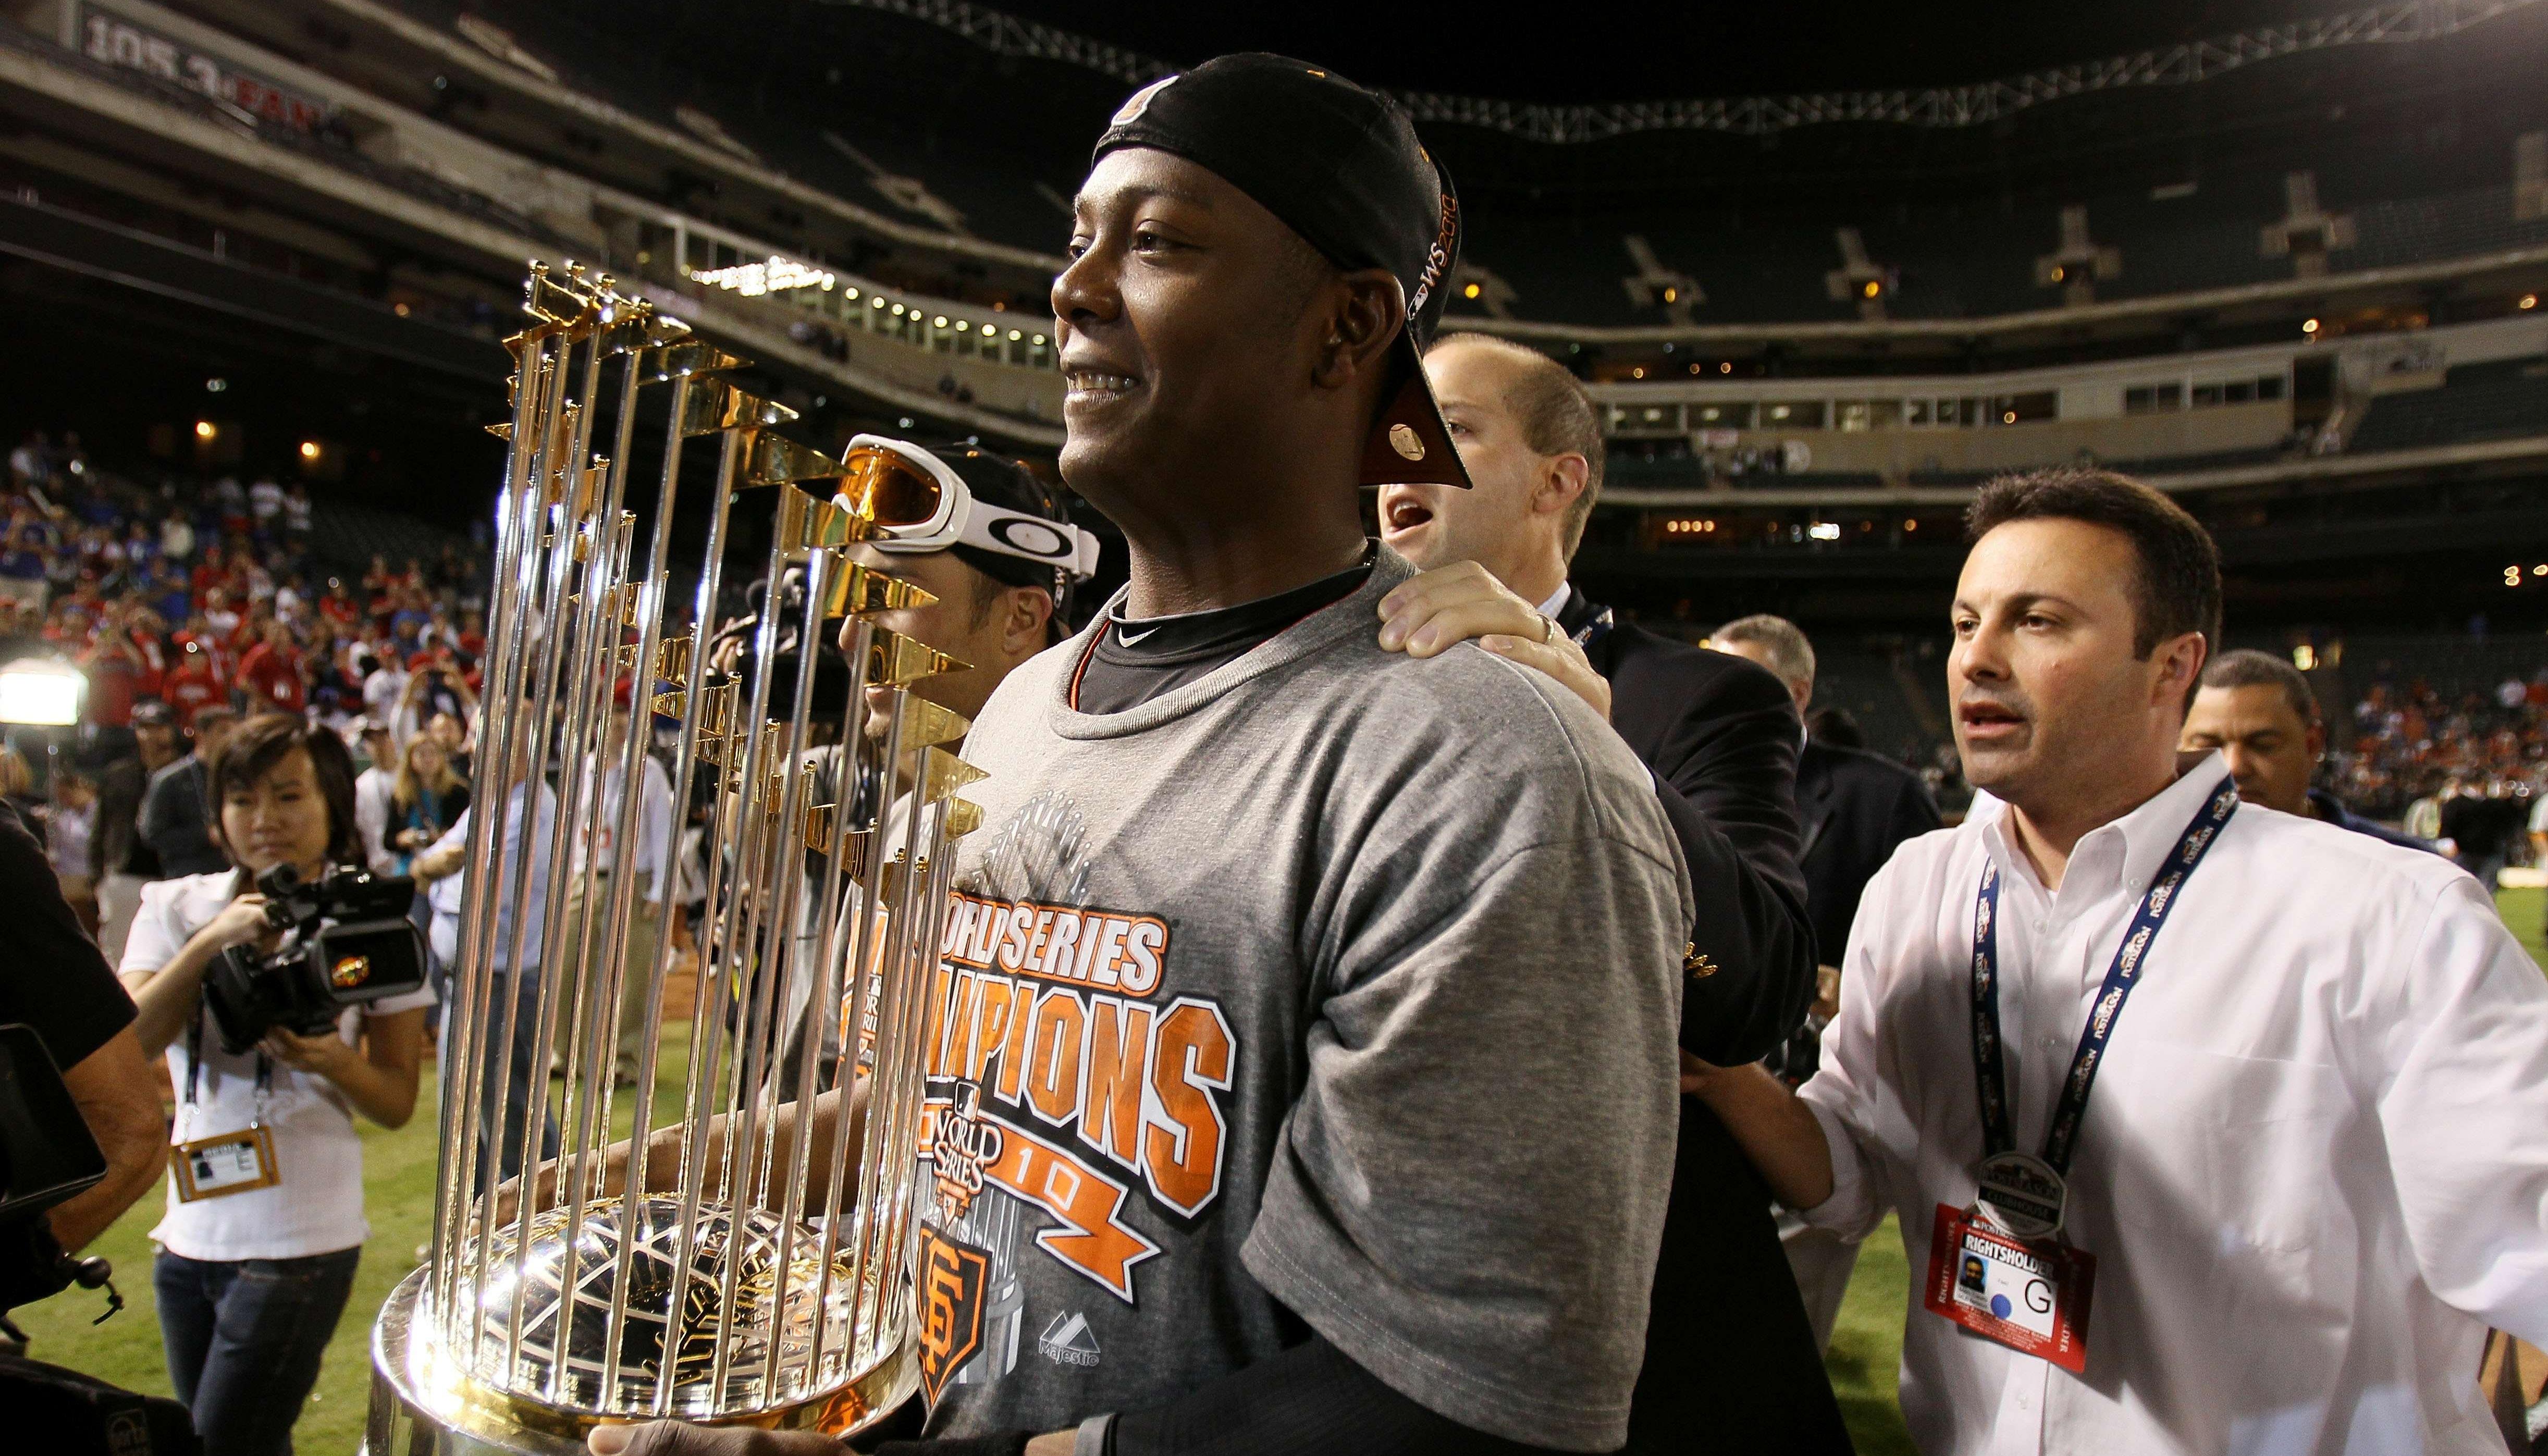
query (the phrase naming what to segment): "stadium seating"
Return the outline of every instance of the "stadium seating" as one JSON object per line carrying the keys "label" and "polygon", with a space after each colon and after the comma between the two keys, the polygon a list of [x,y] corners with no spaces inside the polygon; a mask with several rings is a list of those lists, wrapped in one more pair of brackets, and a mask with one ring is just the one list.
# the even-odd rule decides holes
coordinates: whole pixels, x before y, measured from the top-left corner
{"label": "stadium seating", "polygon": [[2375,396],[2349,443],[2352,454],[2411,449],[2548,432],[2548,359],[2517,359],[2450,368],[2443,388]]}

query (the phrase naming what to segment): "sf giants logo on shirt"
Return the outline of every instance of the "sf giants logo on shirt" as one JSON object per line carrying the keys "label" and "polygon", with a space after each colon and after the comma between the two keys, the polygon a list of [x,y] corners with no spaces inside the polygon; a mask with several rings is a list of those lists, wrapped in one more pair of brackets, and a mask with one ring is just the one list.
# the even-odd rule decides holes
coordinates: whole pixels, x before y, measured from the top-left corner
{"label": "sf giants logo on shirt", "polygon": [[1000,901],[954,894],[944,940],[929,1073],[936,1087],[924,1129],[925,1148],[939,1174],[942,1217],[971,1206],[966,1186],[997,1188],[1046,1213],[1054,1222],[1035,1236],[1044,1250],[1128,1303],[1133,1302],[1132,1268],[1160,1250],[1130,1224],[1125,1213],[1136,1189],[1185,1219],[1199,1216],[1221,1193],[1228,1137],[1224,1100],[1233,1084],[1236,1045],[1226,1015],[1211,1000],[1182,996],[1157,1004],[1168,953],[1168,928],[1158,917],[1023,901]]}
{"label": "sf giants logo on shirt", "polygon": [[918,1340],[922,1377],[928,1402],[934,1407],[948,1378],[969,1360],[979,1346],[982,1327],[982,1298],[988,1281],[989,1259],[985,1252],[946,1237],[925,1225],[919,1229],[918,1294],[919,1298]]}

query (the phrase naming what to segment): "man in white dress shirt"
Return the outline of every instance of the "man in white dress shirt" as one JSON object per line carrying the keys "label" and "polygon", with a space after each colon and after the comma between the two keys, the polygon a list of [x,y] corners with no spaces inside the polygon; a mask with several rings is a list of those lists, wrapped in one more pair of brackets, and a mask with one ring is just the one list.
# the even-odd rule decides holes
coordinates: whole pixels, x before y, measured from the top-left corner
{"label": "man in white dress shirt", "polygon": [[[2473,1381],[2486,1325],[2548,1338],[2548,986],[2470,877],[2439,860],[2310,819],[2236,802],[2217,753],[2180,770],[2178,731],[2220,614],[2217,558],[2200,526],[2157,493],[2109,474],[2062,470],[1986,486],[1967,518],[1974,543],[1956,592],[1949,684],[1965,774],[2002,802],[1961,825],[1906,843],[1865,893],[1819,1076],[1795,1096],[1756,1068],[1691,1068],[1687,1083],[1734,1128],[1779,1197],[1817,1226],[1861,1237],[1895,1212],[1918,1284],[1906,1323],[1900,1397],[1914,1439],[1926,1453],[2501,1453],[2502,1442]],[[1986,1115],[1984,1085],[1997,1074],[2006,1096]]]}

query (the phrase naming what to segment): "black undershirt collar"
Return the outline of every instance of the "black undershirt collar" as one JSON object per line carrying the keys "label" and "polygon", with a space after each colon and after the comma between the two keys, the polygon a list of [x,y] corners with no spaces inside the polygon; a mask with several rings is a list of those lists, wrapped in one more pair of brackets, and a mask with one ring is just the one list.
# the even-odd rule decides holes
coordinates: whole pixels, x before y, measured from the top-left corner
{"label": "black undershirt collar", "polygon": [[1085,714],[1124,712],[1197,680],[1248,653],[1309,615],[1356,592],[1368,578],[1376,559],[1375,550],[1367,548],[1361,561],[1349,569],[1279,594],[1225,608],[1144,619],[1128,619],[1111,610],[1103,621],[1071,689],[1071,707]]}

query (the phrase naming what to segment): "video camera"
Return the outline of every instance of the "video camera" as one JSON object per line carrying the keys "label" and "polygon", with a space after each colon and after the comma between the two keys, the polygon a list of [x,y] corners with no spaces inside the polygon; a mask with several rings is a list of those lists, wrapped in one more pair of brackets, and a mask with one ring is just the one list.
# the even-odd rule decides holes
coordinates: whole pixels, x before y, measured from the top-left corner
{"label": "video camera", "polygon": [[423,939],[407,916],[414,896],[414,881],[406,876],[378,876],[362,869],[332,868],[314,884],[305,884],[292,864],[278,864],[256,877],[256,888],[269,900],[263,911],[270,926],[285,933],[280,947],[269,956],[247,944],[228,947],[207,974],[203,993],[227,1052],[244,1054],[275,1025],[306,1036],[331,1030],[342,1010],[416,990],[425,983]]}

